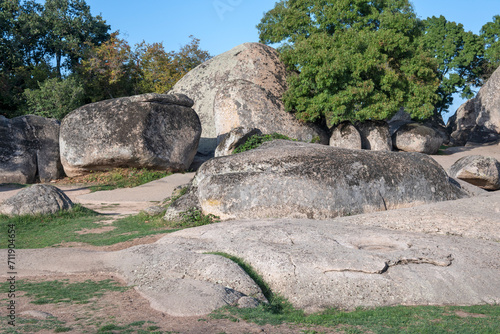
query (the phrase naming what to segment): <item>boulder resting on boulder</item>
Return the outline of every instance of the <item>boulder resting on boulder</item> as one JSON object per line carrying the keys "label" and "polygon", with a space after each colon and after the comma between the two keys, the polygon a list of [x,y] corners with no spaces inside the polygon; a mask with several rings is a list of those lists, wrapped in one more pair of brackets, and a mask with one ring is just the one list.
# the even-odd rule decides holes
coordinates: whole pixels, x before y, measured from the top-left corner
{"label": "boulder resting on boulder", "polygon": [[64,118],[61,125],[60,143],[62,163],[67,176],[75,176],[98,170],[108,170],[119,167],[127,167],[144,168],[160,170],[181,171],[188,169],[195,156],[201,132],[201,124],[195,111],[191,107],[194,102],[184,95],[176,94],[152,94],[146,94],[103,101],[86,105],[75,110]]}

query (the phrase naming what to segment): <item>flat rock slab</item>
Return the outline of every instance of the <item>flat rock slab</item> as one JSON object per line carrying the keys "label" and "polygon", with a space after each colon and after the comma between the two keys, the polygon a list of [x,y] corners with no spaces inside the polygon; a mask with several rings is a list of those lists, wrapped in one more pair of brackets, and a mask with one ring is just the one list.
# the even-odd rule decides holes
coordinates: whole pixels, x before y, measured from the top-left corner
{"label": "flat rock slab", "polygon": [[441,235],[451,235],[493,241],[500,243],[500,192],[491,193],[484,191],[480,196],[470,198],[429,204],[416,207],[345,217],[341,220],[352,225],[361,225],[386,228],[393,230],[416,232]]}
{"label": "flat rock slab", "polygon": [[[346,309],[395,305],[500,304],[500,244],[496,241],[393,230],[371,226],[364,226],[351,219],[371,219],[373,215],[361,215],[356,217],[346,217],[325,221],[301,219],[281,219],[246,221],[231,221],[189,229],[167,235],[154,244],[137,246],[117,252],[99,252],[71,249],[20,250],[23,259],[17,268],[20,276],[27,276],[68,273],[108,272],[117,274],[149,300],[153,308],[172,315],[183,316],[206,314],[224,305],[236,305],[245,295],[263,299],[260,291],[253,281],[232,261],[208,252],[223,252],[240,258],[255,268],[275,293],[281,294],[297,307],[309,312],[318,311],[331,307]],[[493,224],[492,229],[500,230],[498,218],[484,223]]]}

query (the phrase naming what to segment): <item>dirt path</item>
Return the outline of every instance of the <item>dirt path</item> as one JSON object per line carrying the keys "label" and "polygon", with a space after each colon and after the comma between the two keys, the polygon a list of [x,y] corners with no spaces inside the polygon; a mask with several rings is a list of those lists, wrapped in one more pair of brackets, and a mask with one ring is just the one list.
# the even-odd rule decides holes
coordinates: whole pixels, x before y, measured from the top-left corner
{"label": "dirt path", "polygon": [[[175,188],[189,183],[194,176],[194,173],[185,173],[183,174],[173,174],[164,178],[133,188],[125,188],[91,193],[87,187],[79,185],[55,185],[60,189],[75,203],[79,203],[88,208],[103,214],[109,215],[113,217],[122,217],[127,215],[136,214],[147,207],[159,204],[166,198],[170,196]],[[0,203],[19,192],[22,188],[13,185],[0,185]]]}

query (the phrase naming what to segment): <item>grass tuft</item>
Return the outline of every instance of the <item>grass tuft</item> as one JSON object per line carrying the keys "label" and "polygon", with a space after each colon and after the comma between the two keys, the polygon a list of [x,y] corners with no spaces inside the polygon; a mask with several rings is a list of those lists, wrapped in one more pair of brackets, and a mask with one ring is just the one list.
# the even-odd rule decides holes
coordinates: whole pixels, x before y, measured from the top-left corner
{"label": "grass tuft", "polygon": [[285,135],[284,135],[277,133],[272,133],[274,134],[259,135],[259,134],[251,136],[244,144],[236,148],[233,152],[233,154],[241,153],[249,150],[254,149],[260,146],[265,142],[266,142],[278,139],[297,141],[295,140],[290,138]]}
{"label": "grass tuft", "polygon": [[[88,303],[91,299],[101,297],[107,291],[124,291],[130,288],[119,286],[114,280],[107,280],[97,281],[87,280],[83,282],[79,282],[71,283],[67,280],[44,281],[42,282],[31,282],[23,280],[16,281],[16,289],[19,291],[25,291],[27,297],[33,297],[32,303],[38,305],[64,303],[72,303],[83,304]],[[0,283],[0,291],[7,292],[9,288],[9,282]]]}

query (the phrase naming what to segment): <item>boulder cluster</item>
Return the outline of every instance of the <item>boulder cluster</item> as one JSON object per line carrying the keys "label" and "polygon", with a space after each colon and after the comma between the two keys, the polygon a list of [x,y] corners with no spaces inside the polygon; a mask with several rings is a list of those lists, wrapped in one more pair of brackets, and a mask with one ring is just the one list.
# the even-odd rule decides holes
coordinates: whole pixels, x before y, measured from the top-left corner
{"label": "boulder cluster", "polygon": [[500,70],[496,71],[474,99],[470,100],[459,109],[446,128],[441,120],[437,118],[423,123],[413,121],[403,108],[395,117],[386,121],[345,122],[329,127],[299,122],[292,114],[285,111],[282,98],[287,88],[286,69],[274,48],[258,43],[245,43],[211,59],[192,70],[180,80],[168,94],[149,94],[113,99],[85,105],[71,112],[61,122],[31,115],[8,119],[0,116],[0,183],[24,183],[47,182],[62,176],[75,176],[95,171],[109,170],[118,167],[131,167],[175,171],[185,171],[212,157],[229,155],[253,135],[278,133],[300,142],[313,142],[339,148],[379,151],[397,151],[422,153],[430,155],[437,154],[443,144],[467,144],[498,140],[500,129],[500,99],[497,93],[500,83]]}
{"label": "boulder cluster", "polygon": [[[204,160],[192,181],[168,207],[150,207],[146,213],[170,220],[182,219],[182,214],[194,208],[203,214],[219,216],[222,223],[172,233],[155,243],[112,252],[85,252],[75,249],[26,250],[32,262],[24,261],[25,268],[34,272],[56,272],[63,266],[67,272],[78,273],[95,270],[117,273],[150,300],[153,308],[174,316],[203,315],[225,305],[254,306],[267,301],[261,289],[240,266],[215,252],[240,257],[256,268],[273,290],[289,299],[294,305],[310,312],[333,307],[349,308],[401,304],[471,304],[500,302],[499,248],[498,215],[481,217],[476,229],[453,216],[462,206],[488,208],[498,204],[493,196],[476,195],[500,189],[500,163],[492,157],[467,156],[459,160],[447,171],[430,156],[438,153],[443,144],[470,145],[500,140],[500,68],[475,97],[462,106],[447,127],[437,118],[424,123],[415,121],[403,109],[388,121],[343,122],[331,127],[301,123],[284,109],[282,97],[287,88],[285,67],[274,49],[258,43],[245,43],[200,65],[182,78],[168,94],[146,94],[103,101],[82,106],[68,114],[61,122],[32,115],[8,119],[0,116],[0,183],[24,183],[47,182],[63,175],[74,176],[121,167],[131,167],[183,172]],[[1,215],[49,214],[72,208],[73,204],[65,194],[53,186],[35,184],[0,204]],[[292,139],[271,141],[249,151],[234,154],[235,150],[253,137],[278,133]],[[442,213],[433,206],[446,201],[455,201]],[[49,253],[57,255],[61,262],[56,268]],[[416,206],[424,207],[421,212],[410,211]],[[421,220],[403,221],[419,215]],[[432,220],[441,214],[439,224]]]}

